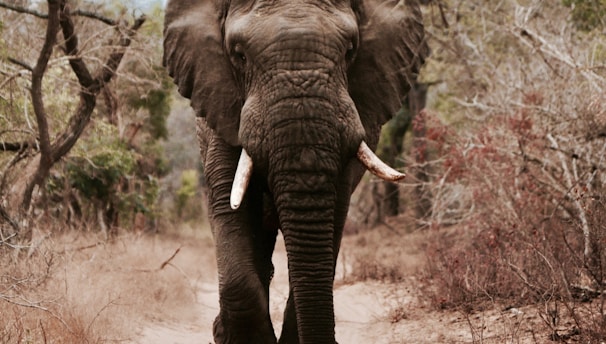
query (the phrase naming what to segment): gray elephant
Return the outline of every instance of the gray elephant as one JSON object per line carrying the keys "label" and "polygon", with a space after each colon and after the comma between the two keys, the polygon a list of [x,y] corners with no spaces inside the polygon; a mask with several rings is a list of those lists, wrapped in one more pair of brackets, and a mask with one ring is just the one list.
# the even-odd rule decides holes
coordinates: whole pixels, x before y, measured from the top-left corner
{"label": "gray elephant", "polygon": [[381,126],[398,110],[427,54],[420,8],[412,0],[172,0],[167,4],[164,35],[164,63],[182,95],[190,99],[197,116],[197,130],[208,188],[209,214],[216,246],[219,277],[220,311],[214,323],[214,338],[217,343],[277,343],[269,313],[269,286],[273,271],[271,259],[278,230],[283,233],[288,257],[290,293],[279,343],[335,343],[333,288],[335,266],[351,195],[366,169],[387,180],[399,180],[404,176],[382,163],[372,152],[377,143]]}

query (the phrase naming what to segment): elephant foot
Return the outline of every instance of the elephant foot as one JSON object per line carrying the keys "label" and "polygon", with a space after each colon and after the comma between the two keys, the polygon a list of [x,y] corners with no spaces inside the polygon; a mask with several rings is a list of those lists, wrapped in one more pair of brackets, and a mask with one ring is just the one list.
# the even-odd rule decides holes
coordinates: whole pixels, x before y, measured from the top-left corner
{"label": "elephant foot", "polygon": [[277,341],[270,323],[269,326],[258,326],[258,321],[252,321],[245,325],[237,326],[226,326],[220,315],[218,315],[213,324],[213,333],[215,344],[276,344]]}

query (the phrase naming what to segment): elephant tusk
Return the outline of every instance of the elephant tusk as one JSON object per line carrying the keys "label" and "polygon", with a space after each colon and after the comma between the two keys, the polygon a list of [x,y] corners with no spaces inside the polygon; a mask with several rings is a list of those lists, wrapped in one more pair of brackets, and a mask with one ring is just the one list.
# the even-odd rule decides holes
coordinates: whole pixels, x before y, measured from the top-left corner
{"label": "elephant tusk", "polygon": [[395,182],[399,181],[405,178],[406,175],[394,169],[386,164],[378,157],[374,153],[363,140],[359,147],[357,154],[358,158],[363,165],[372,173],[378,177],[386,181]]}
{"label": "elephant tusk", "polygon": [[234,179],[231,192],[230,199],[230,205],[233,210],[238,209],[241,204],[248,186],[252,174],[253,168],[253,164],[252,160],[245,150],[242,149],[241,155],[239,160]]}

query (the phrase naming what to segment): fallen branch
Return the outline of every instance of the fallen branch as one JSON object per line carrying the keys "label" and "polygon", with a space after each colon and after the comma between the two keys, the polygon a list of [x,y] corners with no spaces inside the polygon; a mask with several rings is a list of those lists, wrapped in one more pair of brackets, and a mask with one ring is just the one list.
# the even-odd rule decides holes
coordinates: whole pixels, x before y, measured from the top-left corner
{"label": "fallen branch", "polygon": [[179,252],[181,248],[182,247],[180,247],[176,249],[176,250],[172,255],[172,256],[162,263],[159,269],[157,270],[161,270],[172,261]]}
{"label": "fallen branch", "polygon": [[153,269],[134,269],[134,271],[141,272],[149,273],[152,272],[157,272],[162,270],[168,265],[170,265],[174,267],[178,270],[182,272],[179,268],[169,263],[176,257],[176,256],[180,251],[181,247],[178,247],[172,255],[161,264],[159,268]]}

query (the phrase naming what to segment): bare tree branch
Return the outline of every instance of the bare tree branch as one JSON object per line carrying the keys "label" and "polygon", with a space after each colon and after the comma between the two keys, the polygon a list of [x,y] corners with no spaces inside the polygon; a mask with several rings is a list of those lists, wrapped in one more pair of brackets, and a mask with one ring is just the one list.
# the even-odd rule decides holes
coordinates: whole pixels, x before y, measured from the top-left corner
{"label": "bare tree branch", "polygon": [[48,19],[49,15],[38,11],[37,11],[20,6],[15,5],[13,4],[9,4],[4,2],[0,2],[0,6],[1,8],[5,8],[16,12],[28,14],[33,15],[39,18],[44,19]]}
{"label": "bare tree branch", "polygon": [[40,310],[45,312],[51,316],[59,321],[65,328],[67,330],[71,333],[73,333],[72,330],[64,319],[50,309],[43,306],[43,301],[32,301],[28,300],[21,296],[17,296],[6,294],[0,294],[0,300],[22,307],[30,308]]}
{"label": "bare tree branch", "polygon": [[122,49],[116,49],[110,56],[104,67],[101,69],[101,73],[95,78],[103,84],[109,82],[114,75],[123,57],[125,52],[125,48],[129,46],[131,42],[132,38],[136,32],[143,24],[146,20],[146,17],[143,15],[136,19],[134,23],[131,27],[126,29],[126,33],[122,33],[122,36],[120,40],[119,45]]}
{"label": "bare tree branch", "polygon": [[175,250],[175,251],[167,260],[163,262],[158,270],[161,270],[172,261],[179,252],[181,248],[182,247],[180,247]]}
{"label": "bare tree branch", "polygon": [[71,67],[78,79],[80,84],[84,87],[87,88],[92,85],[94,81],[92,75],[91,75],[87,66],[79,55],[78,41],[78,37],[75,32],[74,25],[70,15],[69,7],[62,1],[60,12],[60,23],[65,41],[66,55],[74,57],[69,59],[69,61]]}
{"label": "bare tree branch", "polygon": [[98,20],[106,24],[111,26],[115,26],[119,24],[117,21],[103,16],[95,12],[93,12],[82,10],[75,10],[71,15],[87,17],[89,18]]}
{"label": "bare tree branch", "polygon": [[26,69],[31,72],[34,69],[30,65],[23,61],[17,59],[15,58],[9,57],[6,59],[10,62],[23,68]]}
{"label": "bare tree branch", "polygon": [[32,145],[28,142],[0,142],[0,151],[9,151],[18,152],[28,148]]}
{"label": "bare tree branch", "polygon": [[[80,94],[80,102],[75,113],[69,120],[68,127],[55,141],[52,148],[54,161],[58,161],[63,156],[68,153],[82,133],[89,121],[96,103],[96,97],[101,90],[114,76],[127,48],[131,43],[132,38],[138,29],[142,26],[146,19],[144,15],[135,20],[134,24],[130,28],[122,29],[127,31],[125,33],[121,31],[122,35],[118,45],[101,68],[96,72],[92,83],[88,85],[81,83],[83,89]],[[82,62],[77,62],[71,65],[79,80],[86,80],[88,77],[83,77],[77,74],[87,67]],[[69,20],[63,20],[61,25],[64,25],[63,33],[69,35],[72,30],[68,27],[74,23]],[[62,12],[62,16],[69,16],[67,9]],[[66,44],[70,40],[70,36],[65,36]],[[74,38],[75,44],[77,44],[77,38]],[[77,45],[72,47],[77,51]]]}
{"label": "bare tree branch", "polygon": [[[18,232],[19,231],[19,227],[18,225],[10,216],[6,211],[2,205],[0,203],[0,218],[5,221],[9,223],[14,230]],[[3,237],[1,241],[5,241]]]}
{"label": "bare tree branch", "polygon": [[[48,19],[50,15],[38,11],[0,1],[0,8],[5,8],[16,12],[28,14],[35,16],[42,19]],[[117,21],[110,18],[105,17],[97,13],[89,11],[81,10],[77,10],[73,12],[72,11],[72,15],[86,17],[100,21],[108,25],[113,26],[119,25]]]}

